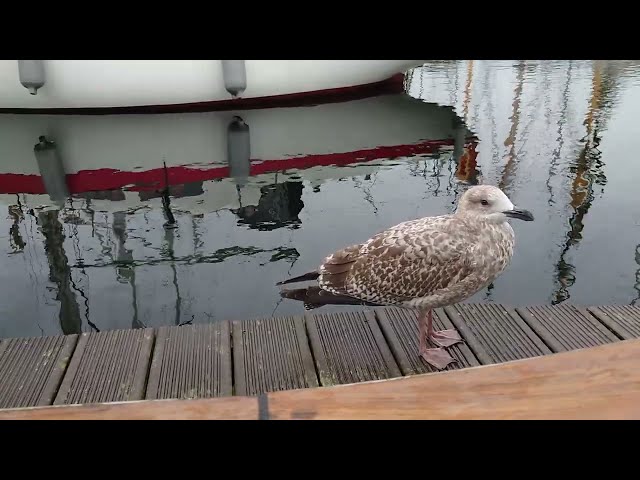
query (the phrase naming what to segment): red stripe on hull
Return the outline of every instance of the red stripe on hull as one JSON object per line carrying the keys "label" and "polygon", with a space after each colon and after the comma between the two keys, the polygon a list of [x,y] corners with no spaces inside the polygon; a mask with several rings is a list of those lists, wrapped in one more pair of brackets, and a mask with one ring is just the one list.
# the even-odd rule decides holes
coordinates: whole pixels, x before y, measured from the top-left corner
{"label": "red stripe on hull", "polygon": [[[453,144],[453,140],[436,140],[409,145],[387,146],[351,152],[304,156],[296,158],[263,161],[254,159],[250,168],[251,176],[290,169],[307,169],[315,166],[344,165],[353,163],[368,162],[380,159],[394,158],[435,152],[440,147]],[[151,191],[163,188],[165,180],[165,168],[159,168],[143,171],[125,171],[107,168],[102,169],[84,170],[66,176],[69,192],[75,194],[86,192],[122,189],[134,191]],[[169,185],[175,185],[229,177],[229,167],[225,165],[218,165],[210,168],[202,168],[183,166],[167,167]],[[6,173],[0,175],[0,193],[9,194],[17,193],[46,194],[40,175],[30,175]]]}

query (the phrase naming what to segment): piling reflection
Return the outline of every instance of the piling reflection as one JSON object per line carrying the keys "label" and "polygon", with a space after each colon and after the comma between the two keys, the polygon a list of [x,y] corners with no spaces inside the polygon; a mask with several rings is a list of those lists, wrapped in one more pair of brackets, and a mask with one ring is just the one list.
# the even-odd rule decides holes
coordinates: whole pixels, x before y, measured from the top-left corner
{"label": "piling reflection", "polygon": [[239,189],[246,184],[249,176],[251,175],[250,170],[251,164],[250,127],[242,118],[236,115],[229,124],[227,131],[227,160],[229,167],[229,176],[234,180]]}
{"label": "piling reflection", "polygon": [[131,288],[132,322],[131,324],[132,328],[143,328],[146,326],[141,321],[138,314],[135,268],[133,266],[134,259],[132,250],[126,247],[127,233],[126,212],[120,211],[113,212],[112,230],[116,240],[116,253],[115,258],[111,257],[114,262],[117,280],[122,283],[128,284]]}
{"label": "piling reflection", "polygon": [[56,299],[60,302],[59,317],[61,330],[65,335],[82,333],[81,316],[76,297],[72,289],[72,279],[71,270],[63,244],[65,238],[62,224],[58,218],[59,210],[48,210],[39,212],[38,218],[41,230],[44,236],[44,246],[49,266],[49,280],[57,286]]}
{"label": "piling reflection", "polygon": [[51,201],[55,204],[61,207],[69,196],[68,186],[66,180],[66,172],[55,141],[48,139],[45,135],[40,135],[38,142],[34,147],[34,152],[36,160],[45,189]]}

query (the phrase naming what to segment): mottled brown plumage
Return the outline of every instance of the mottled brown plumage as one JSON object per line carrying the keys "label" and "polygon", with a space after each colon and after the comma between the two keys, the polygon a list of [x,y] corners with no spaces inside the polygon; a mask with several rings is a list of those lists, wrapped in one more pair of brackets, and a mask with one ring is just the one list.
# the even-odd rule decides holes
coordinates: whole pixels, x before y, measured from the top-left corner
{"label": "mottled brown plumage", "polygon": [[[464,193],[454,214],[420,218],[404,222],[378,233],[363,243],[349,246],[326,257],[317,270],[282,283],[316,278],[320,289],[342,299],[349,298],[368,304],[387,305],[418,309],[423,312],[420,318],[420,354],[430,363],[439,368],[443,368],[454,359],[438,348],[426,349],[425,327],[428,338],[438,345],[445,347],[462,340],[455,331],[432,332],[431,309],[459,302],[471,296],[492,282],[504,271],[512,258],[515,239],[514,232],[506,218],[510,217],[533,220],[530,212],[515,209],[511,202],[501,190],[492,186],[475,186]],[[293,295],[290,290],[282,295],[291,298],[302,298],[300,292]]]}

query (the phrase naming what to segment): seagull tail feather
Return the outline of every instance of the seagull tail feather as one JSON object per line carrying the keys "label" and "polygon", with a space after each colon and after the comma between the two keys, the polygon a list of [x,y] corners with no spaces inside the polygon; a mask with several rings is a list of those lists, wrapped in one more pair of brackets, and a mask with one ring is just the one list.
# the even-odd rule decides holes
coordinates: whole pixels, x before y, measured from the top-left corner
{"label": "seagull tail feather", "polygon": [[354,305],[377,306],[377,304],[367,302],[345,295],[336,294],[323,290],[319,287],[315,286],[295,289],[285,289],[280,292],[281,297],[304,302],[305,309],[309,310],[321,307],[325,305]]}
{"label": "seagull tail feather", "polygon": [[313,272],[308,272],[302,275],[295,277],[276,283],[276,285],[282,285],[291,283],[295,283],[304,281],[308,281],[317,279],[319,277],[319,273],[316,271],[311,271]]}

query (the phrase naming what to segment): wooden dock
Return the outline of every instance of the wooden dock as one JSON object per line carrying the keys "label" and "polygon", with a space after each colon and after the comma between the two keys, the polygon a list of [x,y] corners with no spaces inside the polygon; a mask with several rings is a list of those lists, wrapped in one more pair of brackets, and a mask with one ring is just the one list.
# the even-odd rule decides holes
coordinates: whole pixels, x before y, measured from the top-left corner
{"label": "wooden dock", "polygon": [[[228,405],[225,415],[229,418],[238,417],[242,401],[258,417],[256,398],[271,398],[271,393],[320,387],[309,392],[326,391],[326,387],[413,376],[417,378],[446,378],[450,374],[428,375],[435,371],[418,356],[416,315],[396,308],[373,308],[332,314],[310,313],[302,317],[280,317],[150,329],[110,331],[66,336],[8,339],[0,340],[0,409],[170,399],[218,399]],[[605,346],[640,337],[640,308],[628,306],[579,307],[568,305],[516,308],[495,304],[461,304],[434,311],[435,328],[457,328],[465,341],[449,349],[458,362],[449,366],[447,370],[485,371],[468,367],[503,363],[593,347]],[[22,410],[0,410],[0,418],[19,417]],[[295,396],[303,393],[287,392]]]}

